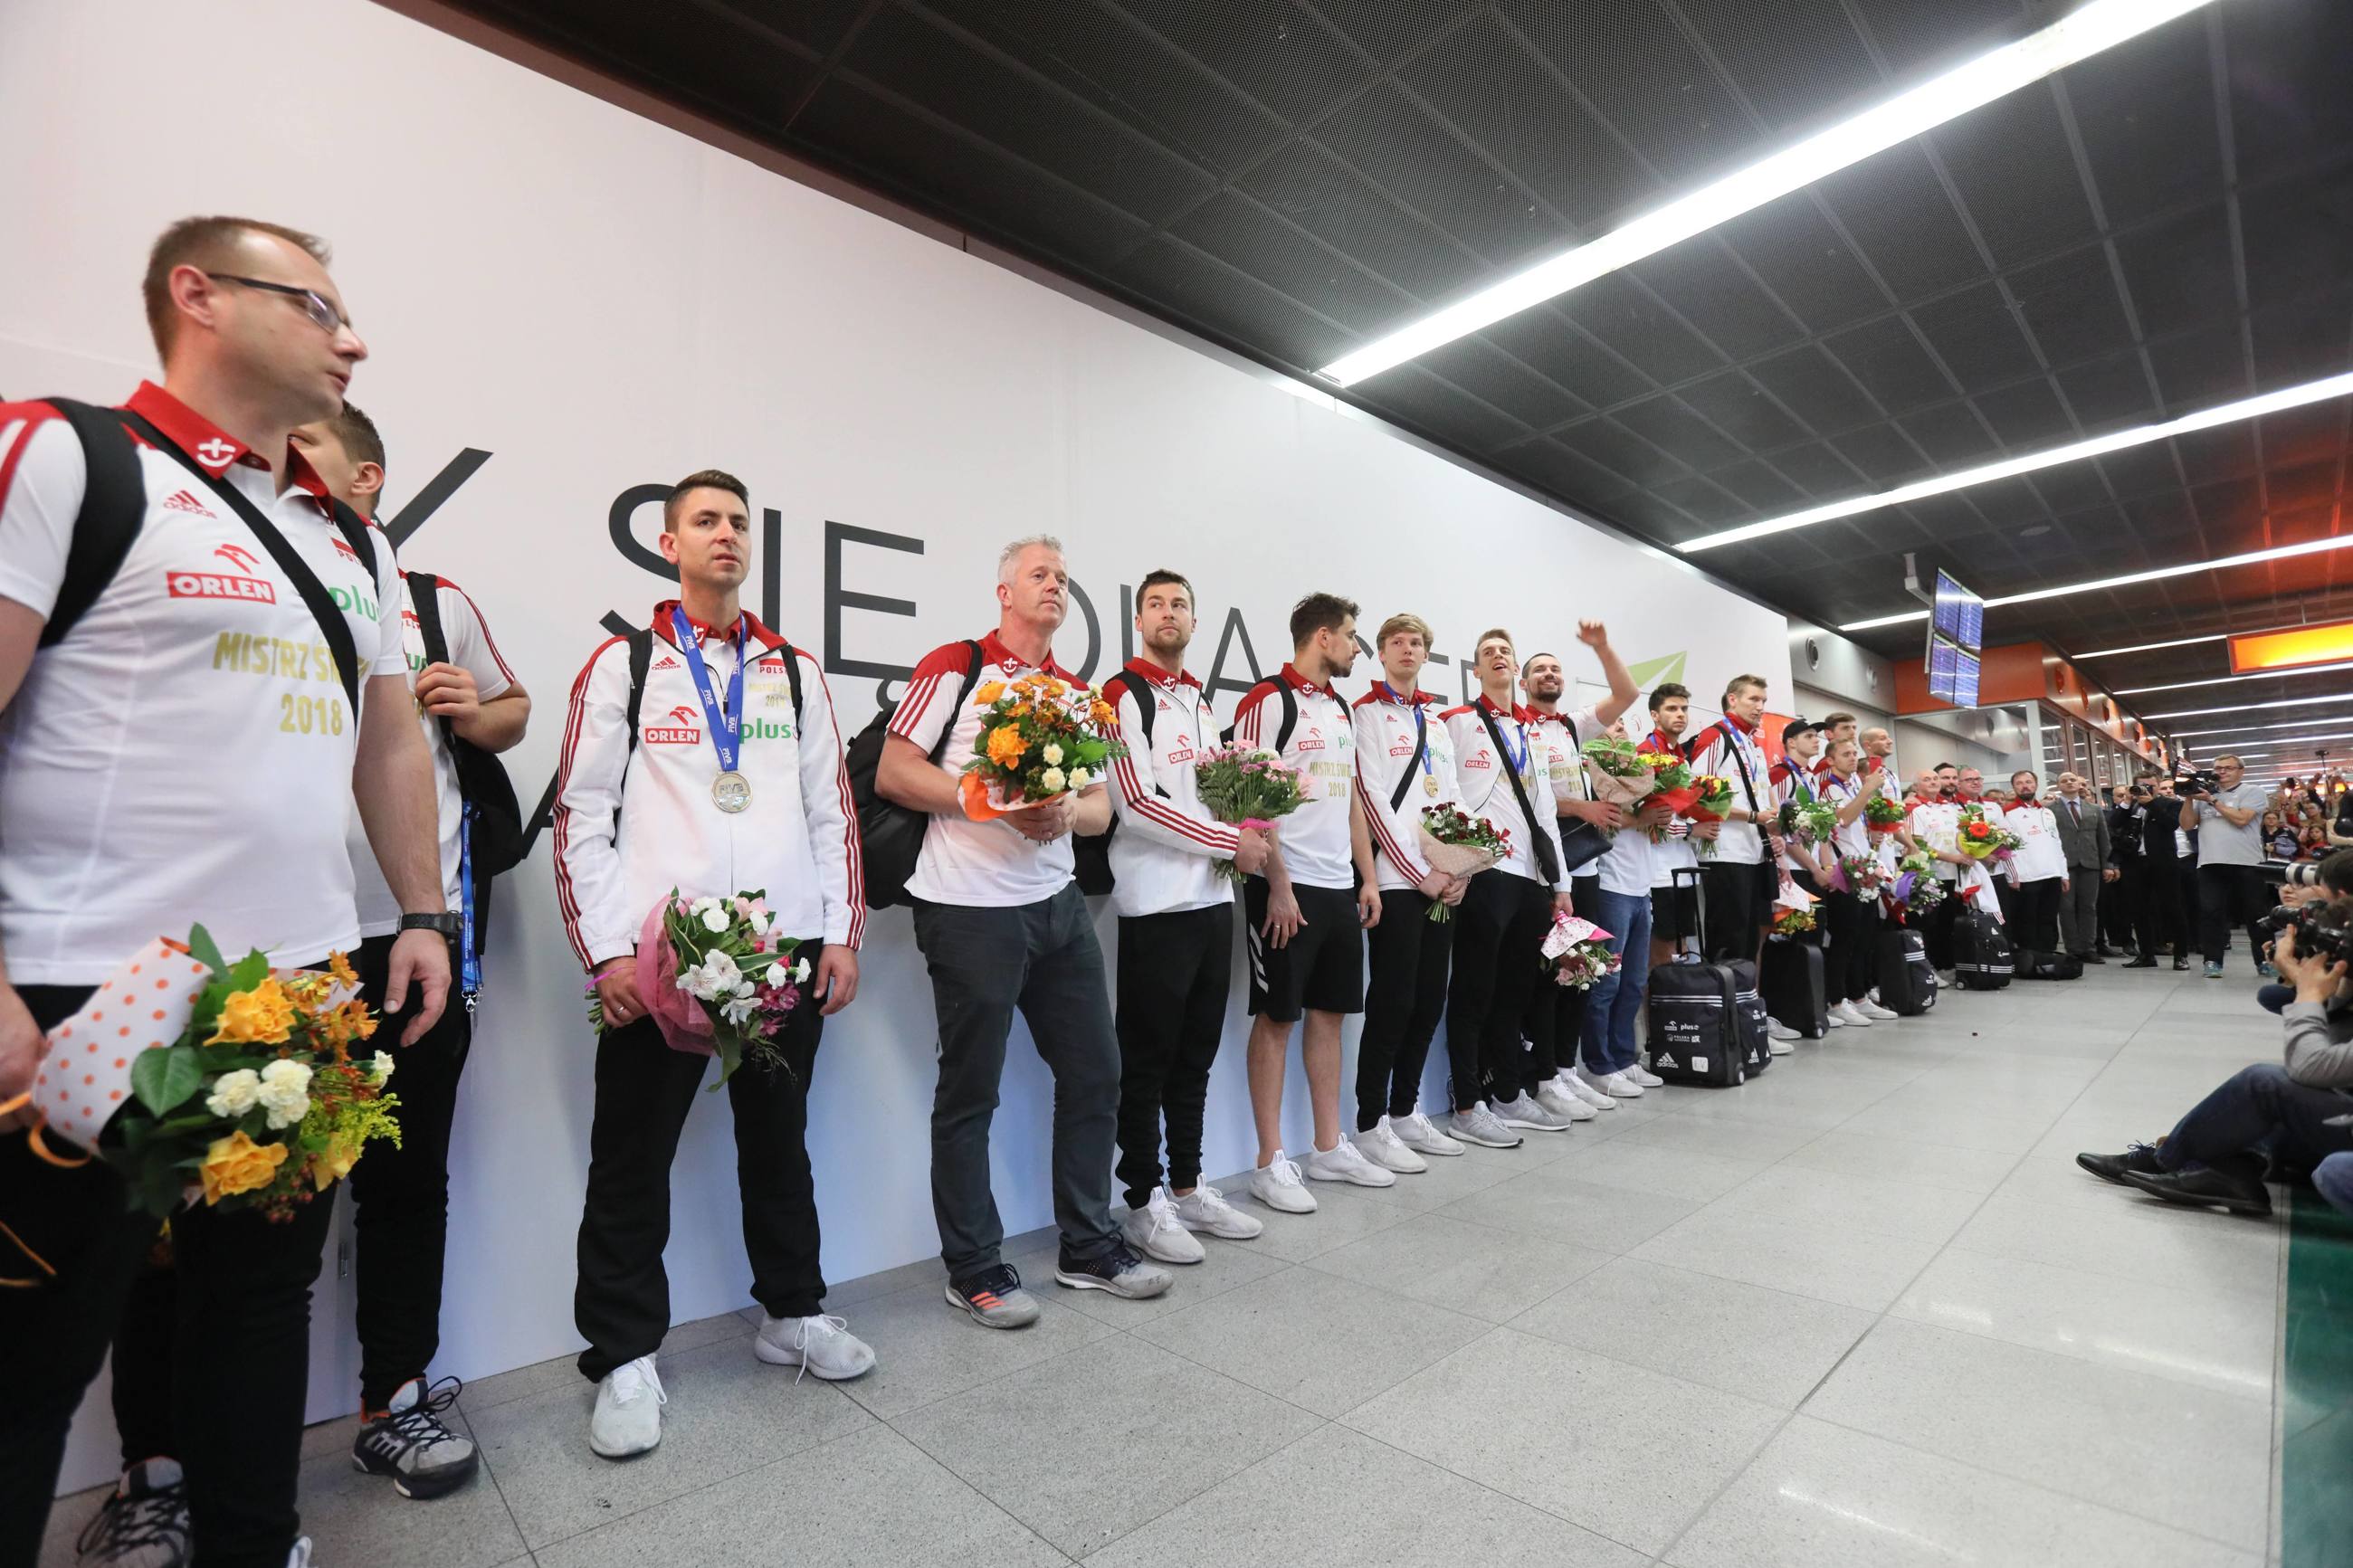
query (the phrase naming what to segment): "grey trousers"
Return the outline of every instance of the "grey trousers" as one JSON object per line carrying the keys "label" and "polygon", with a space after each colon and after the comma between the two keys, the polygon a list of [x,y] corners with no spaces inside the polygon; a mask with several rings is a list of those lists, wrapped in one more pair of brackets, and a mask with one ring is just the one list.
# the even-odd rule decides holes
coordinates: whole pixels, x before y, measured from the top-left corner
{"label": "grey trousers", "polygon": [[1122,1068],[1099,945],[1082,894],[1071,883],[1049,899],[1017,907],[965,907],[914,900],[913,927],[933,983],[939,1029],[939,1071],[932,1119],[932,1190],[943,1256],[953,1281],[998,1264],[1004,1232],[991,1188],[989,1138],[1011,1023],[1018,1008],[1055,1081],[1051,1170],[1053,1207],[1063,1252],[1073,1260],[1099,1258],[1119,1244],[1108,1210]]}
{"label": "grey trousers", "polygon": [[2099,908],[2102,876],[2099,868],[2070,866],[2067,872],[2069,886],[2059,897],[2059,921],[2065,952],[2081,957],[2094,953],[2103,941]]}

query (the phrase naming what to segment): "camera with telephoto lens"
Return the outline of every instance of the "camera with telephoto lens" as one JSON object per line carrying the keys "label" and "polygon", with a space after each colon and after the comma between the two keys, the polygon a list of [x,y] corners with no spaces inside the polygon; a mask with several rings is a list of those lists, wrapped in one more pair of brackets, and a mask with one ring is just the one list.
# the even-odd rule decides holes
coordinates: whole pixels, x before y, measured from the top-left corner
{"label": "camera with telephoto lens", "polygon": [[2321,884],[2320,861],[2297,861],[2280,867],[2281,879],[2284,886],[2304,888],[2316,887]]}
{"label": "camera with telephoto lens", "polygon": [[2196,794],[2211,794],[2221,789],[2221,785],[2218,772],[2209,769],[2185,769],[2176,773],[2174,781],[2178,792],[2184,795]]}
{"label": "camera with telephoto lens", "polygon": [[2299,958],[2316,958],[2324,968],[2341,961],[2353,962],[2353,926],[2331,917],[2331,905],[2314,903],[2297,907],[2279,906],[2256,921],[2254,928],[2265,947],[2277,941],[2282,932],[2293,929],[2295,935],[2295,952]]}

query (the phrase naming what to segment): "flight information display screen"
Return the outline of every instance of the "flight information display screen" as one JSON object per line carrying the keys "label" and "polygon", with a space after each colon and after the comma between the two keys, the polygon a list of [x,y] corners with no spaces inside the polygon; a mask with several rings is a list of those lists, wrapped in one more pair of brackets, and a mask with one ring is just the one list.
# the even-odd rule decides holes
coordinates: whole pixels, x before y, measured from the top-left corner
{"label": "flight information display screen", "polygon": [[1936,576],[1926,663],[1929,695],[1959,707],[1973,708],[1978,704],[1983,608],[1983,600],[1940,569]]}

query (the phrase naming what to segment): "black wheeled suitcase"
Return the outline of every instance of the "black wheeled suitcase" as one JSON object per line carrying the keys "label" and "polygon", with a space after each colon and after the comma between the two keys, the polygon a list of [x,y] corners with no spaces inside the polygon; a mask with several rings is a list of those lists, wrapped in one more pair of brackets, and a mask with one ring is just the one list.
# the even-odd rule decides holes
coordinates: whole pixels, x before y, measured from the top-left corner
{"label": "black wheeled suitcase", "polygon": [[1953,926],[1956,979],[1966,989],[1988,991],[2008,987],[2013,976],[2013,952],[2002,925],[1990,912],[1965,906],[1957,914]]}
{"label": "black wheeled suitcase", "polygon": [[1807,1038],[1820,1039],[1828,1033],[1823,952],[1820,946],[1798,937],[1769,937],[1766,943],[1761,983],[1767,1013]]}
{"label": "black wheeled suitcase", "polygon": [[1746,961],[1735,961],[1722,965],[1733,973],[1736,985],[1736,1017],[1741,1036],[1746,1076],[1753,1079],[1770,1067],[1773,1060],[1767,1021],[1767,1010],[1762,995],[1757,966]]}
{"label": "black wheeled suitcase", "polygon": [[[1755,994],[1755,978],[1751,965],[1706,963],[1700,926],[1704,920],[1696,868],[1676,868],[1671,894],[1693,918],[1677,922],[1685,934],[1672,961],[1651,971],[1647,1003],[1649,1069],[1671,1084],[1729,1088],[1745,1082],[1750,1048],[1742,1014],[1742,991]],[[1762,1039],[1761,1006],[1759,1003],[1756,1033]]]}
{"label": "black wheeled suitcase", "polygon": [[1877,936],[1876,971],[1880,1004],[1901,1016],[1919,1016],[1935,1008],[1939,984],[1920,932],[1908,927],[1883,928]]}

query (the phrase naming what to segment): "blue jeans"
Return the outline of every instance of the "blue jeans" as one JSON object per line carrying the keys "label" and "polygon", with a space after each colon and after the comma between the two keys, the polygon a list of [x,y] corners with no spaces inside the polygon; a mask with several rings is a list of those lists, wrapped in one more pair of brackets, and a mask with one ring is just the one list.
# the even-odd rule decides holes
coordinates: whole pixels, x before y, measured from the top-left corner
{"label": "blue jeans", "polygon": [[1644,1002],[1650,962],[1651,902],[1649,891],[1628,894],[1600,891],[1595,922],[1610,933],[1609,947],[1621,957],[1621,969],[1597,981],[1588,996],[1581,1035],[1581,1053],[1586,1069],[1597,1075],[1620,1071],[1638,1064],[1634,1021]]}
{"label": "blue jeans", "polygon": [[2353,1152],[2337,1152],[2325,1157],[2315,1169],[2312,1176],[2313,1184],[2324,1199],[2341,1213],[2353,1216]]}
{"label": "blue jeans", "polygon": [[2353,1111],[2353,1096],[2295,1083],[2280,1064],[2260,1064],[2245,1068],[2218,1087],[2182,1118],[2158,1149],[2158,1162],[2169,1173],[2201,1165],[2260,1174],[2264,1163],[2258,1151],[2266,1146],[2289,1169],[2310,1169],[2330,1154],[2353,1152],[2353,1128],[2329,1125],[2331,1119]]}

